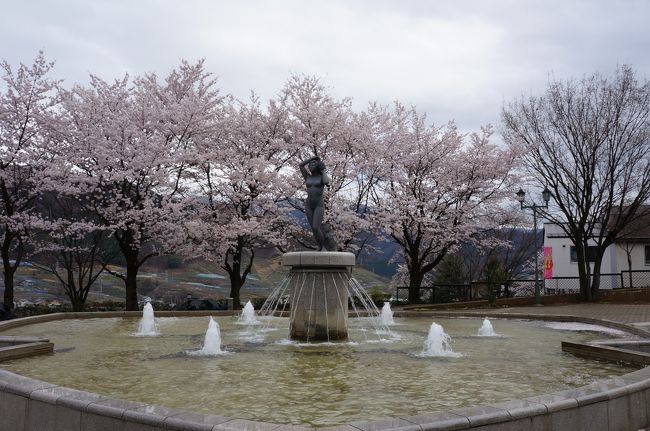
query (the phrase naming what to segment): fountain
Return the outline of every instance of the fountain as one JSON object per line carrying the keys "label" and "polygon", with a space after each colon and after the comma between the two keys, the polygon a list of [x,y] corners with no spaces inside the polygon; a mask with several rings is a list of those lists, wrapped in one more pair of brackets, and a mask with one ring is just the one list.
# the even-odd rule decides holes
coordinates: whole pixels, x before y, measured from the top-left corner
{"label": "fountain", "polygon": [[459,357],[463,355],[453,351],[450,346],[451,337],[445,333],[442,326],[434,322],[430,326],[429,332],[424,344],[424,349],[419,356],[426,357]]}
{"label": "fountain", "polygon": [[237,323],[247,325],[257,325],[260,323],[257,319],[255,315],[255,311],[251,301],[248,301],[244,307],[241,314],[238,319]]}
{"label": "fountain", "polygon": [[494,330],[488,318],[484,318],[482,325],[479,329],[478,332],[478,336],[485,337],[495,337],[499,335],[494,331]]}
{"label": "fountain", "polygon": [[348,336],[348,287],[350,283],[351,271],[355,263],[355,257],[353,253],[335,252],[292,252],[283,254],[282,262],[284,266],[290,267],[290,280],[288,287],[291,294],[290,311],[290,339],[305,341],[324,341],[345,340]]}
{"label": "fountain", "polygon": [[135,335],[138,336],[156,336],[160,335],[158,326],[155,322],[154,315],[154,311],[152,306],[148,301],[143,308],[143,315],[140,321],[138,331]]}
{"label": "fountain", "polygon": [[219,324],[211,317],[210,318],[208,328],[205,335],[204,344],[200,350],[186,352],[190,355],[195,356],[215,356],[227,353],[221,349],[221,337]]}
{"label": "fountain", "polygon": [[[302,341],[322,341],[345,340],[348,336],[348,286],[350,282],[351,271],[355,264],[355,255],[351,253],[337,252],[336,238],[331,228],[327,223],[323,223],[325,204],[324,196],[325,188],[331,181],[324,162],[316,155],[300,162],[299,169],[304,179],[307,196],[304,203],[305,214],[312,231],[318,251],[295,252],[285,253],[282,258],[283,267],[291,267],[289,281],[286,286],[289,290],[291,299],[290,328],[290,339]],[[279,293],[279,298],[285,297]]]}
{"label": "fountain", "polygon": [[385,326],[390,326],[395,324],[393,317],[393,311],[391,310],[390,303],[385,301],[381,311],[380,318],[380,323]]}
{"label": "fountain", "polygon": [[336,251],[338,247],[334,233],[328,223],[323,223],[325,206],[323,196],[325,186],[331,181],[325,170],[325,165],[317,155],[300,163],[300,170],[305,180],[307,195],[305,202],[305,213],[312,230],[318,251],[289,252],[282,255],[282,266],[290,268],[288,277],[271,294],[260,310],[260,315],[277,316],[279,305],[283,305],[279,315],[284,315],[285,307],[290,303],[289,326],[289,338],[298,341],[339,341],[348,339],[348,309],[349,303],[358,316],[364,315],[372,318],[378,334],[381,330],[378,323],[379,311],[363,288],[351,275],[355,262],[354,253]]}
{"label": "fountain", "polygon": [[379,311],[368,294],[358,281],[350,275],[355,263],[354,254],[342,252],[322,252],[295,252],[285,253],[282,258],[283,265],[290,268],[289,274],[270,295],[259,311],[259,316],[285,316],[289,306],[289,338],[296,341],[316,342],[321,341],[329,342],[348,340],[348,307],[352,308],[354,317],[364,317],[365,326],[372,326],[376,335],[380,337],[384,334],[391,334],[386,325],[382,324]]}

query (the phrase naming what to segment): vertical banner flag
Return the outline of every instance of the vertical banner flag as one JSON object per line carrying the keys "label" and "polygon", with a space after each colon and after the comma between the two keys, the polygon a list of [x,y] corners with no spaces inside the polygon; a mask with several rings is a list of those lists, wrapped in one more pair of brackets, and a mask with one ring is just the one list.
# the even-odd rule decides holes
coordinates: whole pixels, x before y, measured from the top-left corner
{"label": "vertical banner flag", "polygon": [[544,279],[551,279],[553,276],[553,266],[552,251],[552,247],[544,247]]}

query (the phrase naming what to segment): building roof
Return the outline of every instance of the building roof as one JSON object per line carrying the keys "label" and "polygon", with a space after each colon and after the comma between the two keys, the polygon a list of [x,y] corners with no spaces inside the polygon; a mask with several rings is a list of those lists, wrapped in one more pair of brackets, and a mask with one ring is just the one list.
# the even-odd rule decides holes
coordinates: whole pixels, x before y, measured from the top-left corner
{"label": "building roof", "polygon": [[[624,227],[618,235],[617,242],[627,242],[650,241],[650,205],[641,205],[638,210],[634,219]],[[614,218],[615,212],[610,219]]]}
{"label": "building roof", "polygon": [[[650,242],[650,205],[641,205],[638,210],[636,217],[622,229],[617,238],[616,242]],[[555,223],[546,222],[544,225],[545,232],[547,238],[568,238],[568,235]],[[616,216],[616,212],[612,210],[612,215],[610,218],[610,226],[612,223]]]}

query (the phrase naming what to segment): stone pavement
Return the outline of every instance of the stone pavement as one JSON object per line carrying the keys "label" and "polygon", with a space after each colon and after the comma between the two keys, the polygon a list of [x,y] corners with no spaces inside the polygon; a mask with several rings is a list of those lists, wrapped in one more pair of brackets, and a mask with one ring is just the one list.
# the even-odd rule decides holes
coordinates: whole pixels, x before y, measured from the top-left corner
{"label": "stone pavement", "polygon": [[[628,324],[634,324],[639,327],[645,323],[650,326],[650,304],[621,304],[599,303],[581,303],[579,304],[574,304],[543,306],[535,306],[515,307],[475,310],[461,310],[464,312],[475,312],[478,314],[484,313],[489,310],[490,314],[536,314],[559,315],[567,315],[607,320]],[[454,310],[446,310],[446,312],[454,313]]]}
{"label": "stone pavement", "polygon": [[[495,308],[436,310],[427,311],[434,315],[452,316],[456,314],[461,315],[474,315],[481,317],[517,316],[526,319],[545,318],[555,320],[549,316],[574,317],[585,319],[589,324],[598,322],[588,322],[589,319],[595,319],[605,322],[613,322],[607,325],[612,327],[625,326],[618,329],[626,330],[630,329],[639,336],[650,339],[650,304],[623,304],[601,303],[580,303],[576,304],[553,305],[547,306],[530,306]],[[414,312],[414,314],[419,312],[414,310],[404,311],[404,313]],[[397,306],[394,311],[399,312]]]}

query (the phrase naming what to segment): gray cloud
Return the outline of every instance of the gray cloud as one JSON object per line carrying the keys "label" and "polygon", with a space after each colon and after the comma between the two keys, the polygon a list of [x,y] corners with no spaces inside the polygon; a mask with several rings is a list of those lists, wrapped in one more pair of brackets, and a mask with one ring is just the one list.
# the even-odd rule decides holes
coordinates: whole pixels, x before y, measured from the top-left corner
{"label": "gray cloud", "polygon": [[207,68],[218,76],[223,91],[245,99],[252,88],[265,98],[274,96],[291,72],[319,75],[337,96],[352,96],[358,109],[371,100],[388,103],[396,99],[426,111],[433,122],[442,123],[454,118],[462,129],[471,130],[485,123],[497,123],[502,103],[522,93],[538,92],[545,87],[550,72],[558,77],[581,76],[598,70],[609,74],[618,64],[631,63],[642,76],[649,76],[650,58],[646,55],[650,34],[646,29],[650,3],[643,1],[434,1],[343,1],[254,0],[234,2],[199,0],[178,1],[150,0],[57,0],[27,1],[4,4],[0,56],[13,64],[30,61],[40,48],[45,50],[47,57],[56,61],[55,75],[71,82],[86,82],[89,71],[107,79],[150,71],[165,74],[183,58],[193,61],[205,57]]}

